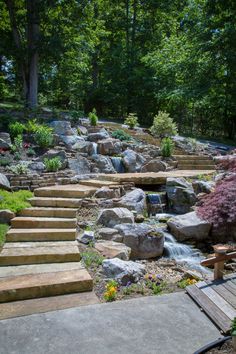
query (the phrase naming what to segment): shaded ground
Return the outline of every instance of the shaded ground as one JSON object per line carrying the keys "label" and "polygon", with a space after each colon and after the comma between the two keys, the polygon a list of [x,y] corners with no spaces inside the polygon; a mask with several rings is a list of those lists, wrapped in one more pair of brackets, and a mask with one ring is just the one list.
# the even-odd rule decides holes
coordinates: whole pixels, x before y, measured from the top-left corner
{"label": "shaded ground", "polygon": [[207,343],[220,337],[219,331],[186,294],[182,293],[177,293],[156,297],[148,297],[106,304],[100,304],[65,310],[0,321],[0,354],[7,354],[38,354],[51,353],[62,354],[66,353],[93,354],[169,354],[190,354]]}

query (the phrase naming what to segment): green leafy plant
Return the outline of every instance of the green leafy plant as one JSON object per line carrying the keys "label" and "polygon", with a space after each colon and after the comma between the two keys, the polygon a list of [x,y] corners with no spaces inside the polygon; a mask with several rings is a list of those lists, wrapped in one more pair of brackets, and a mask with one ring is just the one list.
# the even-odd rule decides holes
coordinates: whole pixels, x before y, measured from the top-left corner
{"label": "green leafy plant", "polygon": [[168,157],[172,156],[174,148],[174,144],[171,138],[167,137],[167,138],[162,139],[161,144],[161,155],[166,158],[167,157]]}
{"label": "green leafy plant", "polygon": [[5,166],[9,166],[11,162],[11,159],[10,159],[6,157],[0,157],[0,166],[5,167]]}
{"label": "green leafy plant", "polygon": [[96,252],[90,249],[91,250],[86,251],[81,254],[82,258],[83,261],[86,267],[88,268],[92,266],[99,267],[97,266],[101,265],[104,259],[105,258]]}
{"label": "green leafy plant", "polygon": [[136,114],[134,113],[129,113],[128,117],[125,119],[124,124],[128,125],[130,129],[132,129],[137,126],[139,125],[138,120],[138,118]]}
{"label": "green leafy plant", "polygon": [[15,138],[20,135],[21,136],[22,136],[24,131],[25,131],[26,127],[25,125],[19,122],[14,122],[10,124],[9,125],[9,130],[11,138]]}
{"label": "green leafy plant", "polygon": [[98,118],[97,113],[95,108],[93,108],[92,112],[90,112],[88,116],[90,121],[90,125],[92,126],[96,126],[98,122]]}
{"label": "green leafy plant", "polygon": [[8,230],[9,226],[5,224],[0,224],[0,247],[4,244],[5,240],[5,237]]}
{"label": "green leafy plant", "polygon": [[42,125],[40,127],[39,125],[35,133],[35,142],[42,148],[47,148],[53,145],[54,138],[52,133],[53,129],[49,127]]}
{"label": "green leafy plant", "polygon": [[46,158],[45,158],[43,162],[44,162],[46,169],[47,172],[55,172],[59,170],[62,166],[62,163],[60,158],[59,157],[55,157],[50,159]]}
{"label": "green leafy plant", "polygon": [[27,150],[27,155],[30,156],[35,156],[36,154],[35,150],[31,147],[30,146]]}
{"label": "green leafy plant", "polygon": [[170,117],[169,113],[160,111],[154,118],[152,127],[150,129],[151,132],[154,136],[162,138],[174,135],[176,135],[178,131],[177,127],[175,123],[171,117]]}
{"label": "green leafy plant", "polygon": [[25,208],[30,207],[30,203],[26,200],[33,197],[33,193],[29,191],[25,190],[21,190],[16,192],[9,192],[4,190],[0,190],[0,209],[8,209],[16,213],[20,211]]}
{"label": "green leafy plant", "polygon": [[198,280],[191,278],[193,279],[187,278],[185,278],[183,279],[177,283],[178,287],[182,289],[184,289],[188,286],[190,285],[194,285],[197,281]]}
{"label": "green leafy plant", "polygon": [[22,135],[17,135],[14,139],[14,141],[12,145],[11,146],[11,150],[13,153],[20,152],[23,150],[23,140]]}
{"label": "green leafy plant", "polygon": [[41,125],[37,123],[37,119],[32,119],[28,121],[26,125],[26,131],[31,134],[32,132],[32,134],[36,133],[40,126]]}
{"label": "green leafy plant", "polygon": [[236,336],[236,317],[234,317],[233,321],[232,319],[231,330],[231,334],[232,336]]}
{"label": "green leafy plant", "polygon": [[20,163],[16,165],[11,166],[7,169],[13,173],[17,175],[26,174],[27,174],[28,170],[28,166],[27,164],[22,162],[23,163]]}
{"label": "green leafy plant", "polygon": [[122,129],[118,129],[112,132],[112,136],[113,138],[118,139],[121,141],[128,141],[132,140],[131,136],[123,130]]}
{"label": "green leafy plant", "polygon": [[118,284],[115,280],[110,280],[106,285],[106,290],[104,294],[104,299],[108,302],[114,301],[117,298]]}

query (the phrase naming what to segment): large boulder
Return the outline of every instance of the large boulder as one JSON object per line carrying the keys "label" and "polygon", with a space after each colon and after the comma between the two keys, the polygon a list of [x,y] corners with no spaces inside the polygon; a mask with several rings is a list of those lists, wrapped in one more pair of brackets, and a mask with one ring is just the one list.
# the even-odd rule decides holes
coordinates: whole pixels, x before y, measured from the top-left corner
{"label": "large boulder", "polygon": [[0,149],[10,149],[11,145],[11,141],[10,134],[5,132],[0,132]]}
{"label": "large boulder", "polygon": [[113,188],[111,189],[108,187],[102,187],[96,191],[94,195],[95,198],[104,198],[108,199],[119,198],[120,196],[120,189],[116,188],[118,189]]}
{"label": "large boulder", "polygon": [[95,249],[101,253],[105,258],[118,258],[124,260],[129,260],[131,249],[122,243],[120,243],[112,241],[97,241],[95,245]]}
{"label": "large boulder", "polygon": [[39,161],[34,161],[36,162],[31,162],[28,166],[28,168],[34,171],[39,171],[41,172],[45,170],[45,165],[44,163]]}
{"label": "large boulder", "polygon": [[134,151],[130,149],[128,149],[123,152],[123,163],[125,167],[126,172],[132,173],[136,172],[140,172],[142,166],[145,162],[145,160],[142,156],[141,154],[138,154]]}
{"label": "large boulder", "polygon": [[9,180],[7,178],[4,174],[0,173],[0,189],[9,190],[11,189]]}
{"label": "large boulder", "polygon": [[55,134],[59,135],[70,136],[75,135],[75,133],[71,126],[71,123],[68,121],[64,121],[65,120],[61,121],[52,121],[50,124],[50,125],[53,129]]}
{"label": "large boulder", "polygon": [[129,209],[130,210],[135,210],[140,214],[141,212],[141,215],[144,211],[146,204],[146,196],[145,192],[141,189],[139,188],[137,188],[125,194],[120,200],[117,204],[118,205],[121,207],[125,207]]}
{"label": "large boulder", "polygon": [[110,159],[111,158],[101,155],[93,155],[92,158],[92,160],[95,166],[96,166],[96,171],[94,172],[99,173],[112,174],[116,173],[116,172]]}
{"label": "large boulder", "polygon": [[215,182],[211,181],[208,182],[206,181],[197,180],[192,183],[192,184],[194,191],[196,195],[202,193],[210,194],[213,189],[215,185]]}
{"label": "large boulder", "polygon": [[116,225],[115,227],[118,231],[123,237],[124,244],[131,248],[131,257],[138,259],[146,259],[158,257],[163,254],[164,246],[164,233],[160,229],[156,229],[147,224],[144,223],[140,224],[126,224]]}
{"label": "large boulder", "polygon": [[105,209],[101,211],[98,217],[97,224],[100,224],[104,226],[112,228],[113,227],[119,224],[128,223],[133,224],[134,222],[134,216],[128,209],[124,208],[113,208],[109,209]]}
{"label": "large boulder", "polygon": [[170,177],[172,178],[167,178],[166,186],[166,190],[168,199],[169,207],[172,212],[179,214],[184,214],[190,211],[191,211],[192,206],[196,205],[197,199],[196,195],[194,192],[192,185],[189,183],[183,178],[174,178]]}
{"label": "large boulder", "polygon": [[97,141],[109,138],[109,134],[105,128],[101,128],[101,129],[94,131],[96,132],[90,133],[91,129],[89,132],[88,136],[88,140],[92,142],[97,142]]}
{"label": "large boulder", "polygon": [[208,222],[201,219],[197,216],[196,212],[191,212],[184,215],[179,215],[169,219],[167,222],[167,224],[171,232],[176,238],[178,241],[195,240],[193,241],[203,240],[207,238],[211,229],[211,224]]}
{"label": "large boulder", "polygon": [[91,170],[91,166],[89,160],[82,156],[81,156],[78,154],[76,159],[70,159],[68,160],[68,164],[69,168],[79,174],[89,174]]}
{"label": "large boulder", "polygon": [[63,150],[59,150],[51,149],[37,159],[39,161],[44,161],[44,159],[49,159],[49,160],[57,157],[58,158],[59,158],[62,164],[62,166],[61,168],[63,169],[67,167],[68,162],[65,151]]}
{"label": "large boulder", "polygon": [[85,153],[89,155],[92,155],[94,150],[93,144],[92,142],[84,141],[79,141],[73,145],[72,148],[80,153]]}
{"label": "large boulder", "polygon": [[142,169],[141,167],[141,172],[153,172],[166,171],[167,167],[167,164],[159,159],[154,159],[143,165]]}
{"label": "large boulder", "polygon": [[12,220],[15,216],[15,215],[11,210],[5,209],[4,210],[0,210],[0,223],[10,224],[11,218]]}
{"label": "large boulder", "polygon": [[129,282],[138,282],[140,279],[145,273],[145,266],[131,261],[124,261],[118,258],[114,258],[112,259],[107,259],[103,261],[102,266],[104,272],[107,277],[115,279],[123,285],[125,285]]}
{"label": "large boulder", "polygon": [[112,228],[102,228],[98,230],[97,234],[97,238],[100,239],[111,241],[118,242],[123,242],[123,236],[120,235],[116,229]]}
{"label": "large boulder", "polygon": [[98,150],[100,154],[105,155],[113,156],[114,155],[120,154],[122,149],[122,145],[120,141],[116,139],[110,138],[99,141],[98,142]]}

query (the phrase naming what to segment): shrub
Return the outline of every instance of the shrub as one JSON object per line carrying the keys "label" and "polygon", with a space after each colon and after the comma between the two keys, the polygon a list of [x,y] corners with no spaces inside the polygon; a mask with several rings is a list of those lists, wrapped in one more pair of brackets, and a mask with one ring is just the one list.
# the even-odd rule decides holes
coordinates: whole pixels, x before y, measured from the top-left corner
{"label": "shrub", "polygon": [[132,140],[131,136],[123,130],[119,129],[116,130],[112,132],[112,137],[118,139],[122,141],[128,141]]}
{"label": "shrub", "polygon": [[9,158],[5,157],[0,157],[0,166],[4,167],[10,165],[11,161]]}
{"label": "shrub", "polygon": [[236,174],[233,174],[218,182],[215,188],[215,190],[201,199],[201,205],[197,208],[197,213],[199,217],[212,223],[216,227],[225,225],[227,223],[232,223],[236,221]]}
{"label": "shrub", "polygon": [[39,125],[35,133],[35,141],[38,145],[39,147],[43,148],[47,148],[53,145],[54,138],[52,133],[53,129],[49,127],[43,125]]}
{"label": "shrub", "polygon": [[59,157],[55,157],[50,159],[46,158],[45,157],[44,162],[46,169],[47,172],[55,172],[59,170],[62,166],[62,163],[60,158]]}
{"label": "shrub", "polygon": [[32,197],[33,197],[33,193],[29,191],[23,190],[22,190],[15,192],[10,192],[2,190],[0,190],[0,209],[8,209],[16,213],[20,211],[25,208],[30,207],[30,205],[28,201],[27,200]]}
{"label": "shrub", "polygon": [[36,155],[36,154],[35,150],[31,147],[30,146],[27,150],[27,154],[28,156],[32,156]]}
{"label": "shrub", "polygon": [[13,153],[20,152],[23,150],[23,140],[22,135],[19,135],[14,138],[14,142],[11,146],[11,150]]}
{"label": "shrub", "polygon": [[29,120],[26,125],[26,131],[31,134],[31,133],[33,134],[37,132],[38,128],[40,128],[40,124],[38,124],[36,119],[31,119],[33,120]]}
{"label": "shrub", "polygon": [[5,224],[0,224],[0,247],[4,244],[5,240],[5,237],[8,230],[9,226]]}
{"label": "shrub", "polygon": [[132,129],[137,126],[139,125],[138,120],[138,118],[136,114],[134,113],[129,113],[128,117],[125,119],[124,124],[128,125],[130,129]]}
{"label": "shrub", "polygon": [[96,113],[96,109],[94,107],[92,111],[93,112],[90,112],[88,116],[89,116],[90,124],[92,126],[96,126],[98,122],[98,118]]}
{"label": "shrub", "polygon": [[82,118],[84,116],[84,112],[82,111],[73,111],[71,112],[70,113],[70,120],[72,123],[73,124],[77,124],[80,118]]}
{"label": "shrub", "polygon": [[22,162],[23,163],[20,163],[16,165],[10,166],[8,169],[13,173],[17,175],[26,174],[28,171],[28,166],[27,164]]}
{"label": "shrub", "polygon": [[22,136],[24,131],[25,131],[26,127],[25,125],[19,122],[14,122],[9,125],[9,131],[12,139],[13,138],[14,138],[20,135],[21,136]]}
{"label": "shrub", "polygon": [[174,135],[176,135],[178,131],[177,128],[176,124],[173,121],[173,120],[167,112],[163,112],[161,111],[154,117],[153,124],[150,130],[153,135],[157,137],[161,137],[162,138]]}
{"label": "shrub", "polygon": [[163,157],[168,157],[172,156],[172,155],[174,148],[174,144],[172,140],[173,139],[168,138],[164,138],[161,143],[161,153]]}
{"label": "shrub", "polygon": [[81,253],[82,259],[84,263],[87,268],[91,266],[93,266],[97,267],[103,263],[104,257],[96,252],[95,252],[91,250]]}
{"label": "shrub", "polygon": [[117,296],[118,284],[115,280],[111,280],[107,283],[106,288],[106,290],[104,294],[104,299],[108,302],[114,301],[115,300]]}
{"label": "shrub", "polygon": [[236,156],[235,154],[233,155],[229,155],[225,156],[222,158],[221,159],[218,166],[219,169],[231,171],[232,172],[236,172]]}

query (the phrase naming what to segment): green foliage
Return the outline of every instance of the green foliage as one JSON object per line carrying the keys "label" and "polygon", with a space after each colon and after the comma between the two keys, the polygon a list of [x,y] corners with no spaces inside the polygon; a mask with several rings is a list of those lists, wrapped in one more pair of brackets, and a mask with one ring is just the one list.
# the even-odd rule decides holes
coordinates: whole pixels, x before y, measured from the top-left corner
{"label": "green foliage", "polygon": [[0,209],[8,209],[16,213],[20,211],[25,208],[30,207],[30,203],[26,201],[30,198],[33,197],[33,193],[29,191],[23,190],[22,190],[15,192],[10,192],[2,190],[0,190]]}
{"label": "green foliage", "polygon": [[82,252],[81,256],[84,263],[87,268],[92,267],[90,266],[97,267],[103,263],[104,257],[99,254],[91,249],[84,252]]}
{"label": "green foliage", "polygon": [[104,294],[104,297],[105,301],[110,302],[116,300],[117,296],[118,284],[115,280],[109,280],[107,284],[106,285],[106,290]]}
{"label": "green foliage", "polygon": [[36,154],[35,150],[31,147],[30,146],[27,150],[27,154],[29,157],[33,156],[37,155]]}
{"label": "green foliage", "polygon": [[5,166],[9,166],[11,162],[11,159],[7,157],[0,157],[0,166],[5,167]]}
{"label": "green foliage", "polygon": [[139,125],[138,120],[138,118],[136,114],[134,113],[129,113],[128,117],[125,119],[124,124],[128,125],[130,129],[132,129],[137,126]]}
{"label": "green foliage", "polygon": [[40,127],[40,124],[37,123],[37,119],[32,119],[28,121],[26,125],[26,131],[30,134],[35,134]]}
{"label": "green foliage", "polygon": [[73,125],[74,124],[78,124],[80,118],[81,118],[85,115],[83,111],[74,111],[70,112],[70,119]]}
{"label": "green foliage", "polygon": [[171,157],[174,149],[174,144],[171,138],[167,137],[167,138],[162,139],[161,144],[161,151],[162,157]]}
{"label": "green foliage", "polygon": [[22,135],[18,135],[14,138],[14,142],[11,146],[11,150],[13,153],[17,153],[18,151],[18,153],[22,152],[23,148],[23,140]]}
{"label": "green foliage", "polygon": [[27,164],[22,162],[23,163],[20,163],[16,165],[11,166],[7,169],[13,173],[17,175],[26,174],[27,174],[28,170],[28,166]]}
{"label": "green foliage", "polygon": [[9,228],[9,226],[5,224],[0,224],[0,247],[4,244],[5,240],[5,237],[7,232]]}
{"label": "green foliage", "polygon": [[97,113],[95,108],[93,108],[92,112],[90,112],[88,116],[90,121],[90,125],[92,126],[96,126],[98,122],[98,118]]}
{"label": "green foliage", "polygon": [[150,129],[151,132],[154,136],[163,138],[169,136],[178,134],[177,133],[177,127],[173,120],[170,116],[169,113],[160,111],[154,118],[152,127]]}
{"label": "green foliage", "polygon": [[59,170],[60,168],[61,170],[62,164],[61,159],[59,157],[55,157],[50,159],[46,158],[45,158],[43,162],[44,162],[46,169],[47,172],[55,172]]}
{"label": "green foliage", "polygon": [[234,317],[233,321],[232,319],[231,330],[231,334],[232,336],[236,336],[236,317]]}
{"label": "green foliage", "polygon": [[40,126],[38,126],[36,131],[35,134],[35,141],[39,147],[44,148],[48,148],[53,145],[54,140],[53,133],[53,129],[49,127],[42,125]]}
{"label": "green foliage", "polygon": [[132,140],[131,136],[123,130],[122,129],[118,129],[112,132],[112,137],[116,139],[118,139],[122,141],[128,141]]}
{"label": "green foliage", "polygon": [[15,123],[10,123],[9,126],[9,131],[12,139],[13,139],[19,136],[22,136],[26,128],[27,127],[23,124],[19,122],[13,122]]}

